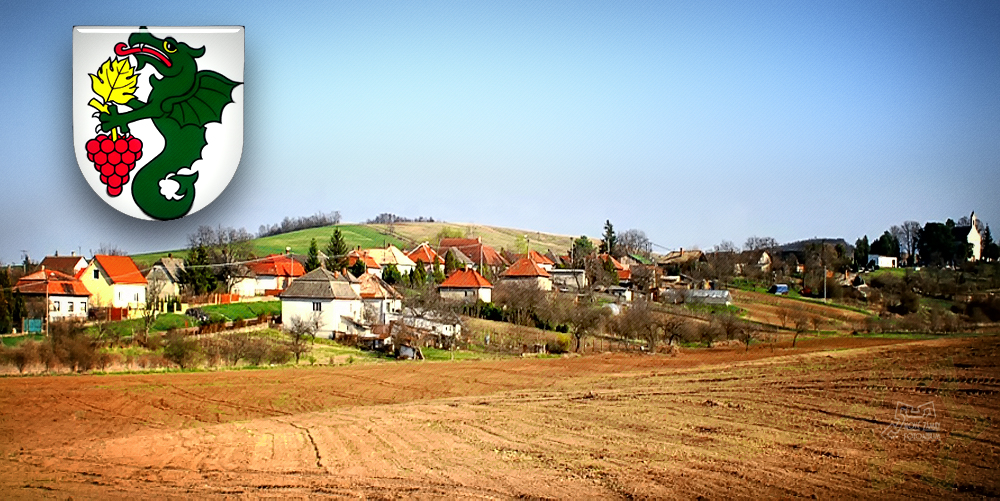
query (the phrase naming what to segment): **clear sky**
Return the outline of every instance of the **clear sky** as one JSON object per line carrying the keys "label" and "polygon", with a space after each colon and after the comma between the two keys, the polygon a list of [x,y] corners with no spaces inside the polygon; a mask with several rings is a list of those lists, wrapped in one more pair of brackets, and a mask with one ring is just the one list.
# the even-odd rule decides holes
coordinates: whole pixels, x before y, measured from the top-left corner
{"label": "clear sky", "polygon": [[[740,244],[750,235],[771,236],[782,242],[814,237],[871,237],[900,222],[956,219],[975,210],[983,221],[1000,224],[1000,1],[569,2],[203,2],[4,2],[0,8],[0,145],[0,262],[18,261],[24,249],[36,260],[57,250],[90,252],[105,241],[133,253],[183,247],[188,233],[201,224],[256,228],[284,217],[339,210],[347,221],[361,221],[382,212],[597,237],[606,218],[620,231],[636,227],[664,247],[708,248],[726,238]],[[86,184],[73,157],[70,111],[73,25],[246,25],[245,142],[241,165],[228,189],[208,208],[176,222],[133,220],[103,203]]]}

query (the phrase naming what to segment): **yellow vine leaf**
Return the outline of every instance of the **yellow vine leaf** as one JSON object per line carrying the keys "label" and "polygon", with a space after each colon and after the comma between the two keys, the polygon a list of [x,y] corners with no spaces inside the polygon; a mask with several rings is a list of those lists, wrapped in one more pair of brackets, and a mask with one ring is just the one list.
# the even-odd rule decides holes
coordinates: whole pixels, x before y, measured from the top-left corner
{"label": "yellow vine leaf", "polygon": [[93,91],[103,99],[105,107],[111,103],[125,104],[134,97],[137,84],[137,76],[127,57],[117,61],[110,58],[101,65],[96,75],[90,74]]}

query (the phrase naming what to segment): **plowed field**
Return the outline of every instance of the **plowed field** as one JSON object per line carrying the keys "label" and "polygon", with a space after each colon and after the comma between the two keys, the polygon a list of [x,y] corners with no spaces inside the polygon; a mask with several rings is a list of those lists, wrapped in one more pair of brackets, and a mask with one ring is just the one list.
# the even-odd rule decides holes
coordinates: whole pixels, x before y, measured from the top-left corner
{"label": "plowed field", "polygon": [[[1000,496],[1000,437],[996,425],[1000,412],[1000,340],[992,337],[909,342],[883,339],[831,338],[801,340],[797,349],[760,347],[683,350],[678,356],[613,354],[557,359],[380,364],[372,366],[146,375],[15,377],[0,379],[0,490],[5,498],[210,498],[217,497],[620,498],[903,497]],[[897,401],[919,409],[917,413],[897,414]],[[896,425],[904,422],[924,427],[907,431]]]}

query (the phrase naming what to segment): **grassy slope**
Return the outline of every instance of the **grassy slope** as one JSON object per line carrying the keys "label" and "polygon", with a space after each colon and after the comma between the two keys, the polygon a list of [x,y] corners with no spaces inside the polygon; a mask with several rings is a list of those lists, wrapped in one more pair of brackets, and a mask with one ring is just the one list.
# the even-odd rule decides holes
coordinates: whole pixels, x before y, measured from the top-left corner
{"label": "grassy slope", "polygon": [[[320,251],[327,245],[334,230],[332,226],[303,230],[252,240],[255,253],[261,255],[284,252],[286,247],[291,247],[293,252],[299,254],[305,254],[308,250],[311,239],[316,238]],[[339,225],[349,247],[360,246],[364,248],[379,246],[386,242],[399,246],[404,246],[403,241],[381,233],[371,225]],[[185,258],[187,253],[186,249],[134,255],[133,259],[142,267],[148,267],[158,259],[165,257],[170,253],[177,257]]]}
{"label": "grassy slope", "polygon": [[[399,223],[395,225],[395,232],[410,242],[410,246],[426,241],[436,248],[437,242],[436,235],[445,227],[459,230],[463,233],[472,236],[481,236],[486,244],[491,246],[498,250],[502,248],[512,250],[516,248],[516,241],[519,236],[528,235],[530,247],[544,253],[548,248],[557,253],[564,253],[570,247],[571,241],[575,236],[553,234],[527,230],[460,223],[433,222],[435,223]],[[386,225],[369,225],[382,231],[386,231]]]}
{"label": "grassy slope", "polygon": [[[349,247],[369,248],[382,246],[386,243],[390,243],[406,251],[423,241],[429,241],[436,247],[435,235],[446,227],[457,229],[474,236],[482,236],[484,242],[497,249],[515,249],[517,236],[528,235],[531,247],[543,253],[550,248],[557,253],[567,252],[572,236],[551,234],[518,229],[494,227],[464,223],[403,223],[395,225],[396,236],[387,235],[387,225],[343,225],[339,226]],[[286,247],[291,247],[294,253],[305,254],[308,250],[310,239],[315,238],[321,251],[327,245],[335,227],[329,226],[298,231],[252,240],[255,252],[260,255],[284,252]],[[133,255],[133,259],[143,268],[149,267],[157,260],[171,253],[176,257],[186,258],[186,249]]]}

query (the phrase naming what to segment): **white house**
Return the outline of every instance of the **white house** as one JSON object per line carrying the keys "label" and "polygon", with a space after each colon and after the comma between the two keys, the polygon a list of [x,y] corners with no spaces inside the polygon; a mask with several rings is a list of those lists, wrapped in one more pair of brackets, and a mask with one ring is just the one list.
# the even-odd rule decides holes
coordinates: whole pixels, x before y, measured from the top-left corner
{"label": "white house", "polygon": [[440,296],[445,299],[474,302],[480,300],[486,303],[490,303],[493,285],[478,272],[472,268],[456,271],[449,276],[438,288]]}
{"label": "white house", "polygon": [[874,254],[869,254],[869,263],[879,267],[880,268],[898,268],[898,260],[896,257],[886,256]]}
{"label": "white house", "polygon": [[303,266],[289,255],[273,254],[259,260],[246,264],[256,278],[256,295],[262,295],[271,290],[278,290],[287,288],[296,278],[304,275],[305,271]]}
{"label": "white house", "polygon": [[361,298],[365,309],[365,321],[369,320],[376,324],[387,324],[390,315],[397,314],[402,310],[402,302],[403,296],[379,277],[373,274],[367,273],[358,278]]}
{"label": "white house", "polygon": [[35,298],[39,300],[48,302],[48,320],[53,321],[72,319],[79,319],[86,320],[87,316],[90,293],[81,281],[72,276],[53,270],[42,270],[20,278],[13,289],[26,297]]}
{"label": "white house", "polygon": [[361,296],[352,285],[351,277],[338,272],[332,272],[322,268],[318,268],[292,281],[286,289],[279,294],[282,310],[282,320],[286,328],[295,317],[304,319],[317,316],[321,324],[316,336],[335,338],[340,334],[358,333],[360,323],[363,319],[364,309]]}
{"label": "white house", "polygon": [[157,260],[146,275],[147,282],[159,282],[160,291],[157,298],[163,299],[180,295],[181,293],[181,279],[184,268],[184,261],[179,258],[168,257]]}

